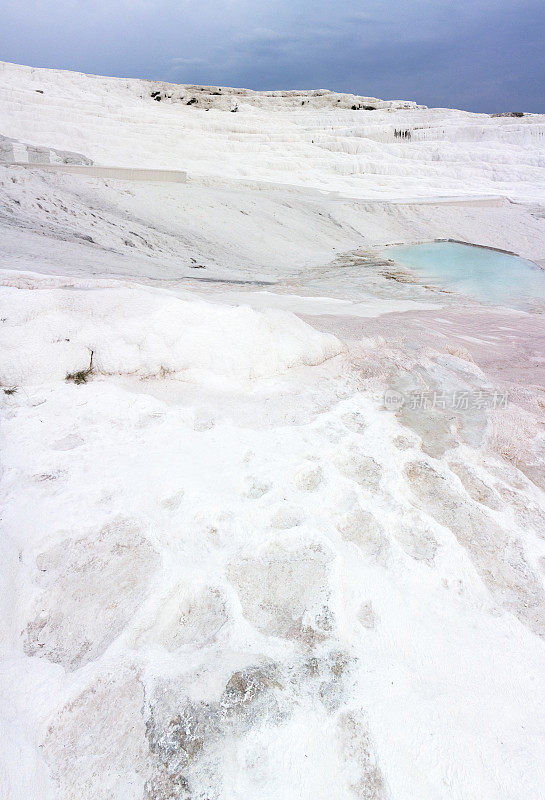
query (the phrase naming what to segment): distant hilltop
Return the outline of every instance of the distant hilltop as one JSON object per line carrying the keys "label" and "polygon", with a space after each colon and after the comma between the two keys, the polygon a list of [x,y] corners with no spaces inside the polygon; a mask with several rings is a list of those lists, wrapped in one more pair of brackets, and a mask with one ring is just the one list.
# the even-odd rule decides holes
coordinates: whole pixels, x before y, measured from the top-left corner
{"label": "distant hilltop", "polygon": [[339,93],[324,89],[310,90],[290,90],[256,91],[242,88],[150,82],[150,97],[156,101],[177,102],[184,102],[188,105],[197,104],[202,108],[215,108],[235,111],[240,104],[270,110],[291,110],[301,107],[308,109],[344,109],[372,111],[378,109],[425,109],[425,106],[417,105],[414,101],[396,100],[383,100],[378,98],[345,93]]}
{"label": "distant hilltop", "polygon": [[[270,111],[294,110],[298,108],[311,109],[387,110],[406,109],[427,109],[422,105],[417,105],[414,101],[398,100],[383,100],[379,98],[331,91],[326,89],[257,91],[243,88],[188,84],[181,84],[132,78],[115,78],[68,71],[37,68],[0,61],[0,72],[12,72],[17,84],[21,79],[44,84],[61,82],[65,86],[77,84],[80,89],[85,87],[91,93],[100,91],[104,88],[121,89],[142,98],[157,102],[183,104],[203,109],[213,108],[226,111],[236,111],[244,106],[258,108]],[[46,88],[35,88],[36,92],[43,93]]]}

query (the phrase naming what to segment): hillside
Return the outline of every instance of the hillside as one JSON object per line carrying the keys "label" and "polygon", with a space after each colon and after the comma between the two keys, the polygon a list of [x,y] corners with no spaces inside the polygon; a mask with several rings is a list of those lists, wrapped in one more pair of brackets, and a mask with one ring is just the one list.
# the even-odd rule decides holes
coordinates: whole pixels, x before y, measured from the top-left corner
{"label": "hillside", "polygon": [[[192,176],[272,182],[335,191],[362,198],[424,197],[431,195],[504,195],[512,199],[541,200],[545,195],[545,162],[543,156],[545,116],[528,114],[522,117],[495,117],[445,109],[427,109],[408,103],[320,91],[259,93],[216,87],[178,86],[147,81],[113,79],[0,63],[0,130],[3,135],[36,145],[81,153],[97,164],[190,170]],[[226,113],[235,101],[237,113]]]}

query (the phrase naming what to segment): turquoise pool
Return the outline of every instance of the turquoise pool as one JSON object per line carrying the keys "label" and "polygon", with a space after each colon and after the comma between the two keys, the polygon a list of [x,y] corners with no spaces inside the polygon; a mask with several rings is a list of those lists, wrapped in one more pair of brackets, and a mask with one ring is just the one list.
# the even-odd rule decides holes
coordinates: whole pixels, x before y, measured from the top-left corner
{"label": "turquoise pool", "polygon": [[412,270],[428,283],[451,289],[482,301],[522,308],[534,299],[545,301],[545,271],[533,263],[519,257],[483,248],[450,242],[433,242],[414,245],[388,247],[385,254],[400,264]]}

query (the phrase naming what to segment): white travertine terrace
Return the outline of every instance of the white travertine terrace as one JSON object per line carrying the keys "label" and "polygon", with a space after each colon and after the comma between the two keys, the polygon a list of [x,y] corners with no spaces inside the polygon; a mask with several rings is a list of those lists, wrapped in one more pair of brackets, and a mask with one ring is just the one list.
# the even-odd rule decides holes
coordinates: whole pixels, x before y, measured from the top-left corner
{"label": "white travertine terrace", "polygon": [[[337,191],[356,197],[382,197],[472,194],[500,194],[514,199],[539,200],[545,196],[545,116],[532,114],[522,117],[497,117],[447,109],[426,109],[413,103],[388,101],[324,91],[260,93],[224,88],[177,85],[146,81],[105,78],[0,63],[0,131],[7,136],[33,143],[83,153],[98,165],[180,169],[195,175],[257,180]],[[233,96],[237,99],[238,113],[228,113]],[[409,132],[410,138],[396,137],[395,132]],[[369,112],[362,107],[374,105],[377,109]]]}
{"label": "white travertine terrace", "polygon": [[[387,245],[447,238],[508,250],[545,265],[545,117],[537,115],[495,117],[324,91],[264,92],[105,78],[1,63],[0,68],[0,548],[0,798],[11,800],[538,800],[545,785],[545,298],[535,297],[524,310],[490,306],[427,284],[386,257]],[[145,180],[167,171],[188,181]],[[407,399],[403,406],[386,406],[386,394]]]}

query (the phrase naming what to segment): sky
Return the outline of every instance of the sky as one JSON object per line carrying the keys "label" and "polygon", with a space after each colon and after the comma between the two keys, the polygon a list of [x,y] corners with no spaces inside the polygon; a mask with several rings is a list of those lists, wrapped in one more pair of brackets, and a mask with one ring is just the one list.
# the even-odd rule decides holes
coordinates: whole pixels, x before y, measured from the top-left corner
{"label": "sky", "polygon": [[485,112],[518,111],[545,112],[545,0],[331,0],[199,0],[116,0],[0,0],[0,60],[35,66],[69,69],[110,76],[147,78],[174,82],[236,86],[255,89],[324,88],[386,99],[409,99],[433,107],[452,107]]}

